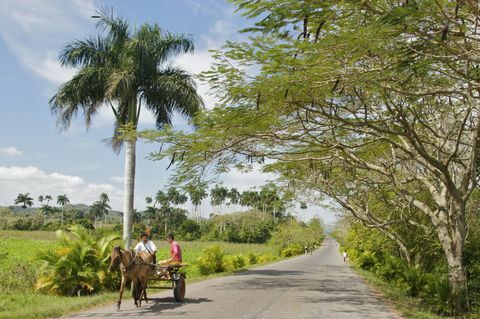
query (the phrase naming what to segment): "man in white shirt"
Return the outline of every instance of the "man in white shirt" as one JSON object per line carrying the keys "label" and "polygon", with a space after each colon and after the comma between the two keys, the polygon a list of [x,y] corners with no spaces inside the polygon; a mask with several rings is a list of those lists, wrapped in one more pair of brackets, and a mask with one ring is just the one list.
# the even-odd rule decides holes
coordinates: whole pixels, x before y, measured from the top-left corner
{"label": "man in white shirt", "polygon": [[144,232],[141,236],[142,241],[138,243],[135,247],[135,251],[140,252],[146,252],[150,254],[153,258],[153,262],[155,265],[156,261],[156,253],[157,249],[155,245],[152,241],[148,239],[148,235]]}

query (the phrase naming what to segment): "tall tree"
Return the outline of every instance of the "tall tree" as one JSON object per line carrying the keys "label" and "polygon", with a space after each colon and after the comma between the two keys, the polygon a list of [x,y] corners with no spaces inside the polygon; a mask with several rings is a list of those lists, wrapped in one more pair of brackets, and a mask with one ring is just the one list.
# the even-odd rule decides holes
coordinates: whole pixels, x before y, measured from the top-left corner
{"label": "tall tree", "polygon": [[[360,218],[368,218],[369,225],[383,227],[391,223],[416,223],[405,215],[389,220],[389,215],[375,215],[370,208],[372,197],[382,198],[379,189],[388,186],[389,192],[397,195],[385,199],[394,207],[414,208],[423,215],[419,227],[432,228],[436,234],[447,264],[455,314],[461,316],[466,306],[466,281],[463,256],[468,227],[466,208],[479,181],[480,127],[478,52],[480,45],[479,13],[477,1],[329,1],[235,0],[246,16],[259,20],[246,31],[255,32],[248,43],[230,43],[217,54],[218,64],[206,76],[221,97],[225,107],[212,110],[198,125],[202,128],[187,138],[179,133],[164,135],[160,142],[173,142],[175,146],[169,152],[186,153],[181,172],[205,170],[205,162],[217,161],[219,172],[238,162],[263,163],[265,157],[277,162],[267,166],[297,187],[313,186]],[[255,65],[256,74],[250,75],[237,66]],[[337,184],[333,176],[341,178]]]}
{"label": "tall tree", "polygon": [[64,47],[60,55],[60,64],[78,69],[78,71],[71,80],[63,84],[50,101],[52,113],[56,115],[62,128],[66,130],[78,112],[83,111],[87,129],[100,108],[109,107],[116,117],[113,136],[110,142],[115,151],[119,151],[122,144],[126,144],[125,165],[124,219],[123,236],[127,248],[131,246],[132,216],[134,201],[134,186],[136,158],[136,137],[123,135],[122,130],[136,131],[142,105],[154,114],[157,129],[161,129],[171,123],[173,112],[178,112],[190,119],[202,106],[203,102],[196,92],[194,79],[182,69],[166,65],[170,59],[180,53],[193,52],[193,44],[190,39],[164,31],[156,24],[151,25],[146,23],[131,31],[127,21],[114,15],[113,11],[104,8],[97,11],[99,18],[98,26],[101,31],[99,35],[75,41]]}
{"label": "tall tree", "polygon": [[28,207],[32,207],[33,205],[33,198],[29,197],[30,193],[23,194],[19,193],[17,196],[17,197],[14,202],[16,204],[22,204],[22,209],[26,209],[28,205]]}
{"label": "tall tree", "polygon": [[221,207],[220,206],[224,203],[227,197],[228,193],[228,189],[222,186],[216,185],[215,186],[215,187],[210,190],[211,203],[213,206],[217,206],[220,207],[220,208],[219,212],[221,213]]}
{"label": "tall tree", "polygon": [[70,203],[70,201],[67,196],[66,194],[62,195],[58,195],[57,198],[57,204],[61,205],[61,223],[63,226],[64,218],[64,207],[65,205]]}
{"label": "tall tree", "polygon": [[185,190],[189,195],[190,200],[194,208],[193,213],[198,223],[199,219],[198,206],[202,204],[203,199],[207,197],[208,195],[207,190],[206,192],[207,186],[205,183],[203,183],[196,181],[198,182],[192,182],[188,184],[185,186]]}
{"label": "tall tree", "polygon": [[167,191],[167,196],[169,201],[174,205],[181,205],[186,203],[188,199],[188,197],[184,194],[180,193],[175,187],[170,187]]}

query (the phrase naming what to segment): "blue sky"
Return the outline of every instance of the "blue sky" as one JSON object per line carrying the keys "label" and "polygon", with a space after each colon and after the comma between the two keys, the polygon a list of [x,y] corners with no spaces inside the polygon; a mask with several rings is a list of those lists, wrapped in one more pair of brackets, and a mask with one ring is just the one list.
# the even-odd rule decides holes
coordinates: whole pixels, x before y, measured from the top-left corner
{"label": "blue sky", "polygon": [[[75,71],[61,68],[57,60],[59,50],[70,41],[84,38],[88,35],[96,34],[95,20],[90,17],[99,6],[113,7],[117,14],[128,19],[133,26],[146,22],[156,22],[162,27],[172,32],[191,36],[195,43],[195,54],[178,57],[174,63],[183,67],[194,74],[207,69],[212,61],[208,50],[219,48],[226,39],[234,40],[240,37],[236,31],[249,23],[237,13],[232,5],[222,0],[141,0],[136,1],[72,0],[1,0],[0,5],[0,78],[1,101],[0,150],[0,205],[11,205],[17,194],[29,192],[35,199],[42,194],[67,194],[73,203],[92,204],[102,191],[110,195],[112,208],[120,210],[122,206],[124,159],[123,152],[117,156],[101,142],[112,135],[113,116],[108,108],[98,114],[90,129],[86,131],[82,116],[74,121],[68,131],[60,132],[56,127],[56,119],[50,114],[48,101],[60,84],[67,81]],[[158,145],[146,145],[140,142],[137,148],[136,194],[135,207],[143,209],[145,196],[152,196],[165,186],[169,172],[165,170],[168,163],[150,161],[144,158],[151,152],[158,149]],[[224,185],[242,190],[261,185],[273,176],[255,172],[248,174],[232,172],[222,177]],[[139,128],[153,128],[153,119],[143,110]],[[198,88],[210,109],[216,101],[207,94],[209,88],[203,85]],[[308,212],[309,216],[320,213],[317,208]]]}

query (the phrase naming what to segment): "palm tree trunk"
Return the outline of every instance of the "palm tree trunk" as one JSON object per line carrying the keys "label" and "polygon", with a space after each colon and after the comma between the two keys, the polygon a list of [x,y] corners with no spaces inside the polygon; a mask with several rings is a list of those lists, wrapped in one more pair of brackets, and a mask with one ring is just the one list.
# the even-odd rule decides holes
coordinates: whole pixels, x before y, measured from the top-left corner
{"label": "palm tree trunk", "polygon": [[132,235],[132,216],[134,204],[134,186],[135,178],[136,146],[136,139],[130,139],[125,142],[126,146],[125,157],[125,173],[124,194],[123,235],[123,239],[125,242],[125,246],[127,250],[131,247]]}

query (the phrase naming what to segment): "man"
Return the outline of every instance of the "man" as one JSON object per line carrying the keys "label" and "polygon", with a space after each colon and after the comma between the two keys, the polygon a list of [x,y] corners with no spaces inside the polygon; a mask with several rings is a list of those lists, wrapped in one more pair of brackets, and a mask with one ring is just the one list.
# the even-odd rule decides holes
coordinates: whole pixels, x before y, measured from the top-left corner
{"label": "man", "polygon": [[141,242],[138,243],[135,247],[135,251],[138,252],[148,252],[152,257],[154,265],[156,262],[156,253],[157,249],[155,245],[152,241],[148,239],[148,235],[146,233],[142,233],[144,234],[141,234]]}
{"label": "man", "polygon": [[181,248],[178,243],[179,242],[175,241],[174,236],[173,234],[169,234],[166,239],[170,244],[170,258],[162,261],[159,263],[170,265],[178,264],[182,263],[182,253]]}

